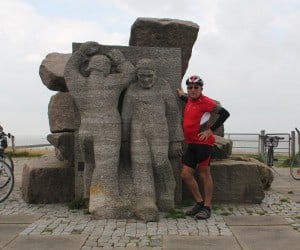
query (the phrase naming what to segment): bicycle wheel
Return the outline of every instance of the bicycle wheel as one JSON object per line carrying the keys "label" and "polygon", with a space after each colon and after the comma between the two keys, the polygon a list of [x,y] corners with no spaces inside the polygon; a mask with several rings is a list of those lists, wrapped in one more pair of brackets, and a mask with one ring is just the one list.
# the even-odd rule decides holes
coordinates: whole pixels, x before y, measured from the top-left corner
{"label": "bicycle wheel", "polygon": [[10,167],[7,163],[0,159],[0,202],[2,202],[9,196],[13,189],[14,183],[14,178],[13,173]]}
{"label": "bicycle wheel", "polygon": [[12,171],[13,173],[14,171],[14,164],[10,154],[8,153],[1,153],[0,158],[4,161],[11,167]]}
{"label": "bicycle wheel", "polygon": [[300,180],[300,153],[299,153],[293,157],[291,161],[290,168],[290,172],[292,177],[297,180]]}

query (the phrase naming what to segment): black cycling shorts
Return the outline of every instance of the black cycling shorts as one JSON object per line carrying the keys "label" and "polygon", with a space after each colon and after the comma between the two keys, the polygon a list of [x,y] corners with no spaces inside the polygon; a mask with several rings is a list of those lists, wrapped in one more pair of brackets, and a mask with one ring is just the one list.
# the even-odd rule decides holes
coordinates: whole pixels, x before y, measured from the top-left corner
{"label": "black cycling shorts", "polygon": [[199,165],[199,167],[204,166],[209,166],[210,164],[210,159],[212,152],[213,147],[211,145],[201,144],[188,144],[188,146],[185,154],[183,160],[183,164],[184,164],[194,169]]}

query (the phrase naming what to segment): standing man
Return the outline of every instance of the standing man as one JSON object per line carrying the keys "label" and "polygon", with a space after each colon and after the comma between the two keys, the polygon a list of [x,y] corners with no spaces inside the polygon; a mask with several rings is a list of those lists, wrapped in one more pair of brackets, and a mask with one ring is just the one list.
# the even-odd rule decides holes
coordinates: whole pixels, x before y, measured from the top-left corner
{"label": "standing man", "polygon": [[[213,147],[215,140],[214,131],[221,126],[230,115],[228,111],[222,107],[209,97],[203,95],[203,80],[198,76],[191,76],[186,80],[188,95],[186,96],[182,89],[177,89],[178,94],[181,99],[187,103],[185,107],[183,126],[185,141],[187,145],[187,150],[183,159],[183,165],[181,173],[181,177],[196,201],[196,205],[190,210],[185,213],[189,216],[194,216],[199,219],[208,219],[211,215],[211,204],[213,188],[213,182],[210,171],[210,160]],[[200,176],[203,182],[204,190],[204,200],[200,193],[198,184],[194,177],[194,171],[198,168]],[[216,113],[220,116],[213,125],[208,124],[212,113]]]}

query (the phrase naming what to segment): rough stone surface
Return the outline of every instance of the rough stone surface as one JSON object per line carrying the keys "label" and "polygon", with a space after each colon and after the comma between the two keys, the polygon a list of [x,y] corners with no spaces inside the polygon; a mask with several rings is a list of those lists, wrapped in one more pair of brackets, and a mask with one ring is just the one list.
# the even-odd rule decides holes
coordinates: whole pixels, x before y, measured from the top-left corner
{"label": "rough stone surface", "polygon": [[211,167],[211,171],[214,182],[213,200],[219,202],[225,202],[248,203],[261,203],[265,196],[262,181],[261,183],[260,173],[258,169],[257,164],[250,162],[239,161],[229,160],[224,160],[220,161],[216,161],[212,162]]}
{"label": "rough stone surface", "polygon": [[199,27],[197,24],[189,21],[178,20],[174,19],[143,18],[142,18],[137,18],[131,28],[131,31],[129,44],[130,46],[149,47],[170,47],[181,48],[182,52],[181,60],[182,62],[182,66],[181,77],[185,74],[192,51],[193,46],[197,38]]}
{"label": "rough stone surface", "polygon": [[[61,164],[67,164],[74,163],[76,197],[84,196],[90,198],[90,211],[95,218],[133,218],[133,214],[136,203],[136,184],[133,180],[132,158],[128,158],[130,148],[126,144],[126,140],[121,142],[121,119],[120,114],[122,109],[125,90],[131,81],[135,80],[131,77],[132,65],[136,65],[141,58],[151,58],[157,66],[157,75],[164,78],[170,85],[171,91],[176,97],[176,88],[180,87],[181,78],[185,73],[194,43],[197,38],[199,26],[192,22],[170,19],[138,18],[132,27],[130,41],[131,47],[115,46],[103,46],[93,42],[82,44],[73,42],[73,55],[67,54],[51,53],[45,58],[40,67],[40,75],[43,82],[50,90],[61,91],[57,95],[53,96],[49,104],[49,121],[52,134],[48,136],[48,140],[56,147],[56,158],[62,160]],[[261,190],[269,186],[272,181],[272,177],[264,167],[256,162],[240,160],[213,161],[212,172],[215,182],[214,201],[221,201],[259,203],[263,197]],[[174,198],[177,204],[181,201],[180,157],[174,157],[171,144],[177,141],[170,135],[169,142],[161,145],[169,149],[169,157],[176,182],[176,186]],[[227,158],[231,155],[232,142],[218,137],[215,146],[216,158]],[[103,73],[92,72],[96,68],[105,69],[106,60],[110,61],[111,69],[108,77]],[[149,157],[149,152],[142,151],[140,146],[136,155],[141,162],[146,162]],[[34,180],[37,172],[26,168],[28,179]],[[24,187],[27,185],[27,194],[32,192],[30,187],[35,185],[34,181],[28,184],[24,180]],[[216,131],[216,135],[223,137],[225,132],[223,126]],[[36,197],[40,198],[40,193],[34,193],[30,202],[34,204]],[[127,77],[132,79],[128,82],[121,82]],[[139,183],[142,187],[146,182],[140,179]],[[124,149],[128,156],[121,156]],[[45,195],[46,203],[50,199]],[[160,175],[154,172],[153,177]],[[150,117],[154,113],[147,112]],[[212,123],[217,116],[211,118]],[[73,188],[73,183],[67,185]],[[244,174],[248,179],[243,180]],[[151,103],[160,104],[152,100]],[[154,180],[156,186],[160,184]],[[144,117],[137,119],[143,121]],[[176,98],[179,105],[180,100]],[[141,104],[146,105],[147,101]],[[43,181],[42,177],[37,178]]]}
{"label": "rough stone surface", "polygon": [[[213,180],[214,185],[213,194],[213,203],[222,203],[226,202],[237,203],[246,203],[259,204],[263,200],[265,196],[264,191],[264,181],[262,180],[262,176],[257,163],[230,159],[223,160],[215,160],[211,162],[211,172]],[[187,188],[184,184],[183,189],[183,199],[191,198],[191,195],[187,189]],[[200,189],[202,194],[204,195],[203,186],[198,174],[196,171],[196,179],[199,184]]]}
{"label": "rough stone surface", "polygon": [[123,216],[125,203],[119,198],[118,170],[120,146],[121,144],[121,119],[118,110],[118,105],[121,94],[128,86],[135,76],[134,71],[134,66],[126,59],[121,51],[117,49],[112,49],[105,53],[100,53],[101,47],[97,42],[88,42],[81,45],[79,49],[72,55],[66,66],[64,74],[68,89],[74,100],[78,111],[77,121],[81,124],[76,132],[75,142],[76,154],[75,162],[77,166],[83,165],[84,183],[84,197],[89,197],[89,211],[97,217],[104,218],[113,218]]}
{"label": "rough stone surface", "polygon": [[158,216],[158,208],[161,211],[168,211],[174,208],[174,202],[175,188],[176,184],[172,167],[170,162],[169,155],[173,157],[180,156],[181,148],[181,143],[183,140],[183,134],[181,124],[181,118],[177,102],[168,82],[156,75],[156,67],[151,59],[141,59],[137,64],[137,72],[138,80],[130,85],[125,94],[122,110],[123,134],[123,143],[130,145],[130,166],[131,164],[136,197],[136,212],[140,219],[149,218],[154,218]]}
{"label": "rough stone surface", "polygon": [[50,143],[52,145],[55,147],[55,151],[57,159],[62,160],[60,161],[66,160],[70,162],[70,163],[74,163],[74,132],[62,132],[64,133],[60,133],[48,134],[47,139]]}
{"label": "rough stone surface", "polygon": [[43,157],[29,164],[25,164],[23,169],[22,180],[22,196],[24,200],[28,203],[57,203],[71,201],[74,197],[74,167],[70,163],[58,161],[54,156],[46,156],[48,157]]}
{"label": "rough stone surface", "polygon": [[216,136],[216,140],[214,146],[214,152],[212,158],[215,159],[226,159],[230,157],[232,153],[232,140],[228,139],[218,136]]}
{"label": "rough stone surface", "polygon": [[53,133],[70,132],[74,132],[76,128],[75,119],[75,104],[72,97],[69,93],[65,92],[59,92],[51,97],[48,107],[48,116],[49,120],[50,130]]}
{"label": "rough stone surface", "polygon": [[66,84],[64,78],[64,69],[67,62],[71,56],[71,54],[53,53],[49,53],[46,57],[42,62],[40,66],[39,73],[42,80],[42,81],[47,88],[54,91],[59,91],[63,92],[67,91]]}
{"label": "rough stone surface", "polygon": [[[95,61],[90,53],[92,50],[97,55],[104,55],[112,58],[108,55],[112,49],[116,49],[124,55],[123,62],[130,61],[134,66],[140,58],[148,58],[154,60],[155,65],[160,65],[157,68],[157,75],[163,75],[165,80],[170,83],[171,91],[175,94],[180,84],[180,73],[181,65],[179,48],[152,48],[109,46],[100,46],[95,43],[92,42],[84,44],[73,44],[74,53],[67,65],[65,71],[65,77],[68,89],[75,101],[80,114],[77,119],[81,118],[81,126],[75,134],[75,147],[76,195],[83,195],[90,198],[90,211],[96,218],[110,218],[123,217],[127,218],[132,216],[132,206],[135,202],[135,193],[132,184],[132,179],[131,166],[126,164],[122,159],[120,162],[120,167],[118,168],[121,133],[121,122],[117,108],[122,109],[122,97],[121,92],[128,86],[122,87],[122,80],[126,79],[126,70],[125,73],[125,78],[118,78],[111,82],[104,82],[119,74],[112,74],[106,77],[107,80],[87,72],[90,67]],[[147,152],[142,152],[141,157],[148,157]],[[91,89],[79,87],[89,85]],[[180,157],[178,157],[176,162],[180,162]],[[173,168],[176,165],[173,158]],[[80,58],[82,54],[87,56]],[[93,80],[97,83],[93,85]],[[174,170],[177,174],[179,171]]]}
{"label": "rough stone surface", "polygon": [[257,167],[260,174],[260,179],[262,183],[264,189],[267,189],[272,186],[271,185],[274,179],[274,175],[269,166],[253,158],[242,156],[231,156],[230,159],[235,160],[249,162],[255,163]]}

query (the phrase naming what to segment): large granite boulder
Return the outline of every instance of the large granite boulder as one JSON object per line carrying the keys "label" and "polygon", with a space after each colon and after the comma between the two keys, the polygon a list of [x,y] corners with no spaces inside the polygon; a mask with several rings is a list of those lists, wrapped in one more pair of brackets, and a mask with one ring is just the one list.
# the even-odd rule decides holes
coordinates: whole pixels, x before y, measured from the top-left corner
{"label": "large granite boulder", "polygon": [[24,200],[28,203],[33,203],[37,204],[42,203],[58,203],[71,201],[74,197],[75,190],[74,189],[74,168],[72,164],[68,162],[64,161],[58,161],[54,155],[42,157],[34,161],[24,165],[22,177],[22,196]]}
{"label": "large granite boulder", "polygon": [[230,157],[232,153],[232,144],[233,146],[232,140],[222,137],[215,135],[216,139],[213,150],[212,159],[226,159]]}
{"label": "large granite boulder", "polygon": [[213,200],[215,202],[225,202],[248,203],[261,203],[265,196],[263,184],[261,180],[261,176],[260,172],[256,163],[250,162],[239,161],[229,160],[224,160],[220,161],[216,161],[212,162],[211,167],[211,173],[214,181]]}
{"label": "large granite boulder", "polygon": [[[261,203],[265,196],[264,191],[271,183],[273,179],[273,173],[268,167],[261,164],[254,159],[241,158],[241,160],[230,159],[213,161],[211,165],[211,171],[214,183],[213,200],[214,203],[230,202],[241,203]],[[54,203],[71,201],[74,197],[74,168],[72,164],[66,161],[58,161],[53,154],[52,156],[43,157],[35,161],[25,165],[23,169],[22,184],[22,191],[23,199],[29,203]],[[133,191],[130,174],[127,169],[123,169],[120,175],[122,183],[120,183],[121,189],[126,197]],[[183,198],[191,198],[190,194],[184,185],[183,190]],[[199,179],[198,180],[201,188],[203,194],[203,188]],[[129,209],[126,213],[130,213]]]}
{"label": "large granite boulder", "polygon": [[131,28],[131,32],[129,44],[130,46],[149,47],[170,47],[181,48],[182,53],[181,58],[182,64],[182,68],[181,75],[184,75],[188,66],[188,63],[192,53],[192,49],[197,37],[199,29],[199,26],[195,23],[188,21],[179,20],[175,19],[169,19],[165,18],[161,19],[155,18],[137,18]]}
{"label": "large granite boulder", "polygon": [[[261,176],[263,171],[265,176],[273,174],[268,171],[268,167],[265,167],[265,169],[261,169],[263,166],[255,162],[227,159],[224,160],[218,160],[212,161],[211,166],[211,172],[213,180],[214,185],[213,194],[213,202],[216,203],[232,202],[233,203],[252,203],[257,204],[261,203],[265,196],[264,192],[265,186],[265,182],[264,177]],[[191,194],[188,192],[187,187],[183,184],[183,199],[191,198]],[[196,178],[200,188],[201,192],[204,196],[203,185],[199,177],[198,173],[196,173]]]}
{"label": "large granite boulder", "polygon": [[40,66],[39,73],[42,80],[42,81],[47,88],[54,91],[58,91],[65,92],[67,91],[66,84],[64,78],[64,69],[67,62],[71,56],[71,54],[53,53],[49,53],[46,57],[42,62]]}
{"label": "large granite boulder", "polygon": [[59,92],[51,97],[48,107],[48,116],[49,120],[50,130],[53,133],[70,132],[74,132],[76,128],[75,121],[75,104],[71,95],[67,92]]}
{"label": "large granite boulder", "polygon": [[230,156],[230,159],[238,161],[250,162],[256,164],[257,167],[260,174],[260,179],[264,189],[268,189],[271,185],[274,179],[274,177],[273,173],[269,167],[264,163],[263,163],[256,159],[250,157],[242,156]]}
{"label": "large granite boulder", "polygon": [[63,133],[58,133],[48,134],[47,139],[50,143],[52,145],[55,147],[55,153],[57,158],[61,161],[67,160],[68,162],[73,163],[74,163],[74,133],[72,132],[61,132]]}

